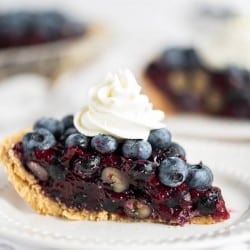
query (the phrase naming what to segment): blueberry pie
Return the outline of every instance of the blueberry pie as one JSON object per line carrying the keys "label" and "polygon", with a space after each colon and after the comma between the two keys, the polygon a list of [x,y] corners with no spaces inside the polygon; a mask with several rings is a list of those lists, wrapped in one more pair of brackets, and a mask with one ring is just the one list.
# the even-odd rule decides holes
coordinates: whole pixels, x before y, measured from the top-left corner
{"label": "blueberry pie", "polygon": [[[203,113],[213,115],[249,119],[250,117],[250,71],[240,66],[229,64],[224,67],[213,67],[205,62],[196,49],[189,47],[173,47],[165,50],[160,56],[149,63],[144,72],[145,89],[156,107],[168,112],[188,112]],[[215,57],[215,53],[212,53],[213,49],[210,49],[210,57]],[[220,57],[220,52],[217,50],[217,57]],[[242,53],[237,51],[238,54]]]}
{"label": "blueberry pie", "polygon": [[49,77],[54,78],[67,69],[75,68],[85,62],[93,56],[103,47],[106,42],[106,31],[101,25],[97,24],[83,22],[74,18],[54,10],[37,11],[23,10],[18,11],[4,12],[0,13],[0,77],[4,77],[22,72],[35,72]]}
{"label": "blueberry pie", "polygon": [[220,189],[212,185],[213,179],[213,174],[209,168],[201,162],[194,164],[188,164],[184,147],[172,140],[172,136],[161,120],[165,117],[161,111],[153,110],[148,98],[140,93],[140,87],[131,73],[126,70],[114,75],[110,74],[102,83],[92,88],[89,93],[88,105],[74,115],[68,115],[60,120],[53,118],[42,118],[35,122],[32,130],[24,131],[5,139],[2,143],[0,149],[0,158],[9,179],[21,197],[37,212],[44,215],[58,216],[73,220],[112,221],[137,221],[162,223],[172,225],[183,225],[187,223],[209,224],[223,221],[230,218]]}

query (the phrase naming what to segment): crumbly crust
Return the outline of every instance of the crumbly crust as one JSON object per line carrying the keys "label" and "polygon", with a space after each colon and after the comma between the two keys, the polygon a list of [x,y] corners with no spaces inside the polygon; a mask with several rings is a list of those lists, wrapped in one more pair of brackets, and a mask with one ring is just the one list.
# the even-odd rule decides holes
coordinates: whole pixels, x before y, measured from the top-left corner
{"label": "crumbly crust", "polygon": [[[72,220],[108,221],[132,222],[136,221],[145,222],[164,223],[158,219],[154,220],[150,219],[138,220],[123,218],[116,214],[104,211],[98,212],[90,212],[86,210],[81,211],[77,211],[73,209],[68,208],[63,204],[58,203],[50,199],[44,195],[34,176],[25,170],[20,161],[14,154],[13,148],[14,144],[22,140],[23,135],[30,130],[25,130],[6,138],[0,145],[0,162],[3,166],[8,177],[8,179],[12,184],[18,193],[34,210],[40,214],[44,215],[48,215],[61,217]],[[216,223],[211,216],[205,216],[203,217],[196,217],[191,220],[191,224],[211,224]]]}

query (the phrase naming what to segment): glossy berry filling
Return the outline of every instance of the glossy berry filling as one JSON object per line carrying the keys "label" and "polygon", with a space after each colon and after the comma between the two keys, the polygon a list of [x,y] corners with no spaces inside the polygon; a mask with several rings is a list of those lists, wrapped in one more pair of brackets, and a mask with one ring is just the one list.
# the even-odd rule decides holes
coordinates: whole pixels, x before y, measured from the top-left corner
{"label": "glossy berry filling", "polygon": [[[116,214],[124,218],[137,219],[153,219],[166,224],[183,225],[191,221],[192,217],[211,215],[214,221],[221,221],[229,218],[229,214],[227,210],[219,188],[211,186],[203,190],[190,189],[186,181],[175,187],[166,186],[159,180],[159,167],[167,157],[171,157],[172,161],[176,160],[175,156],[181,161],[186,162],[184,150],[179,146],[174,149],[171,146],[167,149],[153,149],[152,153],[148,159],[125,158],[122,153],[122,145],[118,144],[115,152],[107,153],[101,153],[89,145],[84,147],[78,146],[65,147],[65,136],[61,135],[54,146],[45,150],[36,149],[25,152],[23,142],[17,143],[13,149],[15,154],[20,160],[25,169],[35,177],[42,189],[43,194],[53,200],[77,211],[86,210],[93,212],[104,211]],[[181,176],[177,176],[177,182]]]}
{"label": "glossy berry filling", "polygon": [[145,71],[146,75],[150,80],[179,110],[187,112],[199,112],[215,115],[244,118],[250,118],[250,72],[235,66],[231,66],[221,70],[212,69],[204,65],[198,56],[195,50],[190,48],[170,48],[163,53],[160,57],[148,65]]}

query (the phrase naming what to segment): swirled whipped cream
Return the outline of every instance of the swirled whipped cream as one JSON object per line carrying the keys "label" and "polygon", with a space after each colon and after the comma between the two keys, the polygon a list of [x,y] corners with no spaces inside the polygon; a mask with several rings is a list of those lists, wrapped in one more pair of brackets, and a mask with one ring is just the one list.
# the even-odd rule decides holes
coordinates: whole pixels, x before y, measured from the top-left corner
{"label": "swirled whipped cream", "polygon": [[201,42],[198,46],[198,51],[205,63],[211,67],[215,68],[222,69],[228,66],[235,65],[239,66],[246,69],[250,69],[250,16],[240,16],[242,17],[237,17],[227,20],[217,33],[212,35],[209,37],[205,36],[205,41]]}
{"label": "swirled whipped cream", "polygon": [[162,122],[164,118],[164,112],[157,110],[153,110],[152,105],[149,101],[148,97],[140,93],[141,89],[133,75],[128,69],[120,72],[117,74],[108,74],[105,80],[100,84],[92,88],[89,92],[88,101],[88,105],[75,115],[74,120],[74,124],[78,131],[87,136],[93,136],[100,134],[112,135],[118,138],[137,139],[147,139],[151,130],[161,128],[166,126]]}

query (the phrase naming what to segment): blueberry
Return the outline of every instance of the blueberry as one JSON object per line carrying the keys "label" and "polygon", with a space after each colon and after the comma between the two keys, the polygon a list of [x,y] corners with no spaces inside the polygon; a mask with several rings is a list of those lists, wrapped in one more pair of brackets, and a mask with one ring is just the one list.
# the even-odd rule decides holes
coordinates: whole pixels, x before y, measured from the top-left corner
{"label": "blueberry", "polygon": [[221,196],[220,191],[215,188],[208,191],[205,196],[200,197],[195,206],[200,213],[201,215],[205,216],[213,214],[216,210],[216,205]]}
{"label": "blueberry", "polygon": [[206,166],[201,163],[200,164],[194,165],[189,165],[188,170],[188,174],[187,181],[189,188],[193,189],[197,189],[201,190],[206,189],[211,186],[211,185],[213,181],[213,174],[211,170]]}
{"label": "blueberry", "polygon": [[46,129],[50,131],[56,138],[59,138],[62,134],[64,130],[64,126],[63,123],[58,120],[54,118],[40,118],[34,125],[34,130],[36,130],[40,128]]}
{"label": "blueberry", "polygon": [[41,13],[42,20],[44,21],[43,19],[49,20],[49,21],[57,24],[58,26],[63,24],[67,20],[66,17],[59,12],[54,10],[50,10],[52,11],[48,11]]}
{"label": "blueberry", "polygon": [[127,158],[144,159],[144,160],[148,159],[151,155],[152,151],[152,146],[147,141],[143,140],[134,140],[130,139],[132,140],[126,140],[122,146],[122,151],[123,155]]}
{"label": "blueberry", "polygon": [[67,129],[66,129],[63,134],[62,139],[65,139],[72,134],[77,134],[78,133],[79,135],[79,132],[77,131],[78,130],[72,127],[71,127]]}
{"label": "blueberry", "polygon": [[184,52],[185,52],[186,60],[186,67],[189,69],[195,69],[201,66],[200,58],[198,56],[196,52],[193,48],[186,48]]}
{"label": "blueberry", "polygon": [[176,69],[177,68],[182,68],[185,63],[185,56],[182,49],[176,48],[170,48],[172,49],[168,49],[162,54],[161,61],[163,64],[170,68]]}
{"label": "blueberry", "polygon": [[132,177],[136,180],[141,180],[146,181],[151,177],[153,176],[157,165],[152,162],[147,160],[138,160],[134,162],[131,168],[131,173]]}
{"label": "blueberry", "polygon": [[159,178],[162,184],[163,184],[170,187],[176,187],[183,183],[186,179],[188,172],[187,166],[183,160],[177,157],[170,157],[161,162],[159,169]]}
{"label": "blueberry", "polygon": [[134,199],[130,199],[126,201],[124,205],[124,210],[126,214],[130,217],[134,218],[135,219],[145,219],[149,217],[152,213],[152,209],[151,208],[145,201]]}
{"label": "blueberry", "polygon": [[46,150],[52,147],[56,144],[56,140],[54,136],[48,130],[44,129],[40,128],[42,129],[37,129],[36,131],[29,133],[25,134],[22,140],[24,150],[28,152],[36,150]]}
{"label": "blueberry", "polygon": [[59,164],[53,164],[55,165],[50,165],[48,170],[49,174],[50,177],[55,181],[63,181],[65,179],[66,173],[66,172],[63,166]]}
{"label": "blueberry", "polygon": [[55,40],[60,38],[60,35],[62,23],[58,23],[52,12],[47,12],[49,13],[42,13],[37,15],[34,23],[33,24],[34,27],[32,28],[37,28],[35,31],[38,36],[41,37],[45,38],[47,40]]}
{"label": "blueberry", "polygon": [[135,143],[136,145],[137,140],[126,140],[122,146],[122,152],[125,157],[130,158],[135,158],[136,154],[135,150],[134,149]]}
{"label": "blueberry", "polygon": [[111,167],[107,167],[103,169],[101,176],[101,180],[105,183],[106,183],[110,184],[114,192],[119,193],[126,191],[129,187],[130,183],[129,180],[126,175],[119,170],[119,169]]}
{"label": "blueberry", "polygon": [[190,48],[170,48],[165,51],[162,55],[160,59],[160,63],[164,66],[171,69],[176,70],[195,69],[199,67],[200,65],[200,60],[197,55],[194,49]]}
{"label": "blueberry", "polygon": [[82,134],[76,133],[70,135],[66,138],[65,145],[67,147],[71,147],[78,146],[83,148],[87,148],[88,147],[89,139],[88,137]]}
{"label": "blueberry", "polygon": [[12,36],[13,40],[20,42],[21,39],[24,38],[24,35],[27,30],[27,26],[30,21],[31,21],[31,17],[25,12],[24,11],[20,11],[18,12],[11,12],[3,16],[3,22],[1,26],[3,26],[1,28],[8,30],[8,31],[7,35]]}
{"label": "blueberry", "polygon": [[73,120],[74,119],[73,115],[68,115],[64,117],[63,116],[62,122],[64,125],[64,129],[66,130],[70,128],[73,128],[74,127]]}
{"label": "blueberry", "polygon": [[184,159],[186,156],[186,154],[184,148],[180,145],[178,143],[172,142],[169,146],[166,153],[166,157],[180,157]]}
{"label": "blueberry", "polygon": [[105,211],[112,213],[119,211],[119,210],[121,207],[120,203],[118,203],[115,201],[111,199],[106,199],[102,202],[102,206]]}
{"label": "blueberry", "polygon": [[49,177],[47,172],[45,168],[38,163],[33,161],[29,161],[28,163],[27,161],[27,166],[28,168],[39,180],[44,181],[48,180],[48,176]]}
{"label": "blueberry", "polygon": [[152,130],[150,133],[148,140],[154,149],[163,149],[169,147],[169,146],[171,142],[171,134],[166,128],[162,128],[160,129]]}
{"label": "blueberry", "polygon": [[16,11],[12,12],[8,12],[7,14],[0,14],[0,47],[8,47],[38,44],[65,38],[82,35],[86,31],[86,27],[81,23],[74,20],[68,18],[62,14],[56,11],[33,12],[27,11]]}
{"label": "blueberry", "polygon": [[72,163],[73,167],[73,171],[75,174],[84,178],[87,177],[89,177],[96,173],[100,166],[100,157],[98,156],[92,155],[89,159],[78,158]]}
{"label": "blueberry", "polygon": [[236,89],[240,89],[244,88],[244,86],[246,82],[246,72],[242,69],[236,66],[232,65],[231,65],[226,69],[225,74],[227,75],[228,79],[232,86],[238,88]]}
{"label": "blueberry", "polygon": [[185,149],[184,151],[183,147],[176,143],[172,142],[169,146],[168,148],[162,150],[162,149],[155,150],[153,153],[153,160],[158,163],[162,162],[164,160],[169,157],[178,157],[184,160],[185,160],[186,156]]}
{"label": "blueberry", "polygon": [[103,154],[107,153],[111,153],[115,151],[117,149],[118,145],[118,143],[116,139],[111,136],[99,134],[92,138],[91,143],[92,148],[99,152]]}

